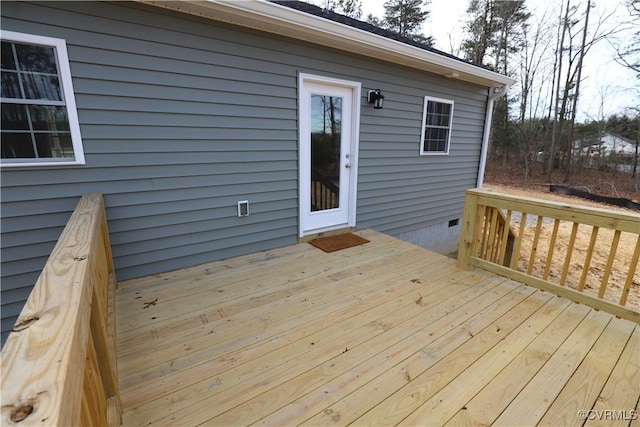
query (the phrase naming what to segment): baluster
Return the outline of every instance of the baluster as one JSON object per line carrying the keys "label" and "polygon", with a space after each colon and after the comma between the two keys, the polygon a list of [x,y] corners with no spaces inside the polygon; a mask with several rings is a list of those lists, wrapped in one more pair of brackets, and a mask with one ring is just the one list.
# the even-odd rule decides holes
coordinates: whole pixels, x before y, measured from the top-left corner
{"label": "baluster", "polygon": [[524,236],[524,232],[526,225],[527,217],[527,213],[523,212],[521,214],[521,220],[518,233],[518,236],[513,253],[510,267],[515,270],[518,270],[518,264],[522,243]]}
{"label": "baluster", "polygon": [[621,230],[616,230],[613,238],[606,267],[603,276],[598,295],[599,298],[603,298],[607,288],[608,282],[615,257],[621,234]]}
{"label": "baluster", "polygon": [[496,249],[496,241],[498,222],[498,208],[491,208],[491,220],[489,232],[488,237],[488,242],[486,258],[485,259],[489,261],[493,261],[495,249]]}
{"label": "baluster", "polygon": [[574,222],[572,227],[572,231],[570,237],[565,260],[561,277],[560,282],[559,281],[560,286],[564,286],[566,284],[566,280],[571,259],[576,240],[579,223]]}
{"label": "baluster", "polygon": [[584,289],[588,272],[590,265],[598,234],[599,228],[598,226],[593,226],[589,247],[586,256],[580,281],[578,287],[578,291],[582,292]]}
{"label": "baluster", "polygon": [[529,263],[527,270],[527,274],[531,275],[533,269],[535,258],[536,253],[543,221],[543,217],[539,215],[538,216],[534,239],[532,244],[532,248],[530,256]]}
{"label": "baluster", "polygon": [[638,264],[640,260],[640,236],[639,234],[636,244],[627,276],[620,300],[620,305],[626,305],[627,300],[628,296]]}
{"label": "baluster", "polygon": [[545,268],[543,275],[543,280],[547,280],[550,274],[551,265],[553,258],[553,254],[555,250],[555,245],[559,228],[560,223],[560,219],[555,219],[554,224],[553,230],[548,251]]}
{"label": "baluster", "polygon": [[501,247],[499,252],[499,256],[497,261],[500,265],[504,265],[504,261],[506,253],[506,250],[508,242],[510,229],[512,211],[508,209],[505,219],[504,227],[503,227],[501,239]]}

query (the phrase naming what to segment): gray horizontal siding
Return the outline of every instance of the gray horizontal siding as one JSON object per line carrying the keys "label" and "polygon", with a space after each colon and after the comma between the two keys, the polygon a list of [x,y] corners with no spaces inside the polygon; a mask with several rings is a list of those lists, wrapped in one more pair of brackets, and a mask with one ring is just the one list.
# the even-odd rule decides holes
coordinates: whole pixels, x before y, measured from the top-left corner
{"label": "gray horizontal siding", "polygon": [[[66,39],[87,165],[81,167],[2,169],[2,330],[4,339],[77,201],[84,192],[104,193],[117,277],[122,280],[289,244],[297,242],[297,75],[302,72],[362,82],[363,91],[359,159],[358,226],[393,233],[421,228],[461,215],[463,191],[475,185],[487,89],[322,47],[259,33],[153,7],[122,2],[48,2],[39,4],[3,2],[2,29]],[[451,99],[455,101],[451,156],[418,156],[424,95]],[[374,110],[365,102],[366,90],[381,88],[386,97],[384,110]],[[237,219],[236,201],[249,199],[251,216]]]}

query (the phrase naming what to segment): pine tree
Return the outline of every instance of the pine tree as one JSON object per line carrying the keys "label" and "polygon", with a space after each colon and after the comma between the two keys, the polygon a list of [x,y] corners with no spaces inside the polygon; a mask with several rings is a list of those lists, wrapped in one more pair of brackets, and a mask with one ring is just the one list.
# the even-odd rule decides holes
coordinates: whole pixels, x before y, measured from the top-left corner
{"label": "pine tree", "polygon": [[483,65],[489,45],[494,44],[495,34],[494,36],[496,26],[492,1],[480,0],[471,0],[470,4],[467,11],[469,18],[466,24],[466,29],[470,37],[462,42],[462,48],[465,54],[465,58],[475,65]]}
{"label": "pine tree", "polygon": [[327,8],[335,12],[349,17],[355,19],[360,19],[362,15],[362,0],[329,0],[327,3]]}
{"label": "pine tree", "polygon": [[[468,61],[474,64],[487,67],[497,72],[507,75],[512,74],[510,67],[511,61],[524,45],[525,31],[530,14],[527,10],[523,0],[511,1],[489,0],[471,0],[467,10],[468,18],[466,25],[468,36],[463,42],[462,48]],[[509,161],[510,154],[518,151],[518,142],[514,137],[515,133],[510,118],[512,105],[517,100],[511,97],[498,98],[494,104],[494,111],[492,125],[492,147],[494,152],[502,154],[503,164],[505,168]]]}
{"label": "pine tree", "polygon": [[365,21],[375,26],[382,28],[384,27],[384,25],[381,19],[372,14],[368,14]]}
{"label": "pine tree", "polygon": [[[429,46],[433,46],[433,38],[425,36],[421,33],[422,25],[427,19],[429,15],[429,11],[421,9],[429,4],[429,0],[388,0],[384,3],[385,15],[381,22],[383,28],[394,32],[400,35],[425,44]],[[369,22],[374,23],[370,20]]]}
{"label": "pine tree", "polygon": [[487,0],[471,0],[467,13],[469,17],[466,23],[466,29],[469,37],[464,41],[462,46],[466,59],[474,64],[487,66],[494,70],[505,74],[509,72],[507,64],[510,54],[518,52],[522,44],[523,36],[523,29],[531,14],[527,11],[523,0],[513,1]]}

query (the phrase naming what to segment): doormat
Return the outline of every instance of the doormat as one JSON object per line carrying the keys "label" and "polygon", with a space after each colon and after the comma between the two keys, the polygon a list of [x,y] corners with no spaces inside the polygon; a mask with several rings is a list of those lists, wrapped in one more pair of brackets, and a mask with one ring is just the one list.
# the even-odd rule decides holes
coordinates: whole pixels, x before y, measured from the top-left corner
{"label": "doormat", "polygon": [[363,244],[370,241],[352,233],[347,233],[316,239],[308,242],[312,245],[326,252],[333,252]]}

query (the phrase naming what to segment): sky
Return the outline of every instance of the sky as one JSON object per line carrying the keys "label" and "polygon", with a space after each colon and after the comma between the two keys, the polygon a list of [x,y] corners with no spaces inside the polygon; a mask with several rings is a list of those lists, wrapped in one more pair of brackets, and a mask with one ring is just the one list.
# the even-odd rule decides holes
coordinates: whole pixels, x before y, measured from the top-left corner
{"label": "sky", "polygon": [[[582,121],[606,117],[611,114],[624,114],[630,106],[637,106],[640,95],[640,83],[632,72],[613,60],[613,51],[608,41],[604,40],[596,44],[586,57],[583,75],[577,121]],[[423,26],[423,33],[434,36],[436,48],[445,52],[460,55],[456,50],[463,38],[464,22],[469,0],[432,0],[426,9],[430,11],[429,19]],[[628,13],[623,4],[625,0],[600,0],[595,2],[596,8],[590,17],[590,23],[594,22],[596,14],[615,13],[608,21],[613,27],[628,18]],[[560,0],[529,0],[525,3],[533,16],[530,20],[541,19],[543,10],[554,4],[559,4]],[[363,19],[370,13],[378,17],[384,16],[384,0],[363,0]],[[311,0],[317,4],[322,5],[324,0]],[[638,21],[636,31],[640,30],[640,23]],[[631,32],[621,36],[630,37]],[[552,10],[560,10],[558,6]]]}

